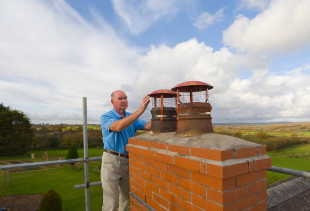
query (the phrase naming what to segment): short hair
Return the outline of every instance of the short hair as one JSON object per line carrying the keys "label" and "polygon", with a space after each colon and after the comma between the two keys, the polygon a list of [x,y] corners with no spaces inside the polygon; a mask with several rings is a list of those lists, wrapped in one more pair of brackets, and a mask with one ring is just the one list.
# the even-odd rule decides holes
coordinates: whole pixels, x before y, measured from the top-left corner
{"label": "short hair", "polygon": [[114,90],[111,94],[111,101],[114,97],[114,92],[115,92]]}

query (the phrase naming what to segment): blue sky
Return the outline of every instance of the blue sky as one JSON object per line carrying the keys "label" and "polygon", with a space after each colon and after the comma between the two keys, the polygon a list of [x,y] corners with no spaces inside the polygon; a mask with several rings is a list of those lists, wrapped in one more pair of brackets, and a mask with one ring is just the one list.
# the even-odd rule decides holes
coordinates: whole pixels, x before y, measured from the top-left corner
{"label": "blue sky", "polygon": [[[36,0],[20,1],[0,1],[0,102],[14,109],[21,110],[28,115],[33,123],[82,123],[82,97],[88,97],[88,123],[99,123],[101,114],[111,109],[109,96],[112,90],[123,89],[129,97],[129,111],[135,111],[146,94],[158,89],[171,88],[175,85],[188,80],[197,80],[207,82],[215,87],[210,92],[210,100],[213,106],[212,116],[215,123],[232,122],[276,122],[281,121],[294,122],[310,120],[310,36],[310,0],[228,0],[224,1],[208,0],[136,0],[132,1],[118,0],[50,0]],[[141,118],[150,120],[151,105]]]}

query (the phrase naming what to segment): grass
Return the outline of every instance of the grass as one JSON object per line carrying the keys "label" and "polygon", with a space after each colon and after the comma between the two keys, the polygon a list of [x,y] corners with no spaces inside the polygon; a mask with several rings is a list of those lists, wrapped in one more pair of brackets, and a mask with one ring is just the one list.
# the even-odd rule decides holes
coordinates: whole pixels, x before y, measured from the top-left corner
{"label": "grass", "polygon": [[[84,170],[83,166],[79,171],[76,167],[73,170],[68,164],[62,166],[56,165],[52,168],[44,168],[40,170],[21,172],[12,173],[12,185],[7,187],[7,193],[4,195],[23,194],[31,194],[46,193],[50,189],[54,189],[61,197],[63,201],[63,211],[80,211],[85,210],[85,193],[84,188],[78,189],[74,189],[74,185],[84,183]],[[90,188],[90,198],[91,210],[101,210],[102,202],[102,190],[101,186],[95,186]],[[89,178],[90,182],[95,182],[100,181],[100,173],[98,167],[100,165],[100,161],[99,161],[89,163]],[[0,177],[0,196],[3,196],[3,176]],[[1,171],[1,176],[4,173]]]}
{"label": "grass", "polygon": [[[84,183],[84,167],[82,164],[79,171],[76,166],[73,170],[69,164],[64,165],[42,166],[40,170],[17,172],[13,172],[11,177],[12,185],[7,187],[7,193],[3,194],[3,171],[0,172],[0,197],[4,195],[25,194],[31,194],[46,193],[49,189],[53,189],[58,193],[59,193],[63,200],[63,207],[65,211],[74,210],[74,211],[85,210],[85,193],[84,188],[80,189],[74,189],[74,185]],[[102,202],[102,190],[101,186],[95,186],[90,188],[90,196],[91,210],[101,210]],[[35,153],[36,159],[31,161],[38,162],[43,161],[44,150],[38,151],[30,151],[27,155],[6,157],[1,157],[0,160],[2,165],[7,164],[7,160],[23,161],[30,160],[30,153]],[[90,182],[95,182],[100,181],[100,173],[99,166],[101,165],[101,161],[89,162],[89,178]],[[69,150],[48,150],[49,160],[56,160],[60,157],[64,158]],[[98,157],[102,155],[103,149],[91,148],[89,150],[89,157]],[[83,157],[83,149],[78,149],[80,157]],[[8,179],[8,173],[7,175],[7,181]]]}
{"label": "grass", "polygon": [[[281,149],[276,152],[270,152],[266,153],[272,158],[272,165],[275,166],[293,169],[295,170],[308,171],[310,170],[310,144],[304,144],[302,145],[295,145],[287,148]],[[267,183],[270,184],[282,180],[286,178],[291,177],[291,175],[284,174],[268,171],[267,172]]]}
{"label": "grass", "polygon": [[[73,170],[68,163],[67,165],[42,166],[40,170],[17,172],[12,173],[12,185],[7,187],[7,193],[4,195],[23,194],[30,194],[45,193],[52,188],[62,197],[65,211],[74,210],[85,210],[85,206],[84,189],[73,189],[74,185],[84,183],[84,171],[82,165],[79,171],[76,166]],[[272,165],[297,170],[310,171],[310,144],[305,145],[296,145],[273,152],[266,153],[272,158]],[[102,190],[101,186],[95,186],[90,188],[90,200],[91,210],[101,210],[102,202]],[[90,172],[89,174],[90,182],[100,181],[100,173],[99,169],[100,161],[90,162],[89,167]],[[290,177],[290,175],[267,171],[267,183],[271,184],[280,180]],[[49,160],[55,160],[59,157],[65,157],[68,151],[69,150],[49,150]],[[27,155],[10,157],[0,157],[0,164],[5,165],[7,160],[30,160],[30,151]],[[92,148],[89,151],[89,157],[97,157],[102,155],[102,149]],[[44,154],[44,150],[34,151],[33,152],[36,156],[36,161],[43,161],[42,155]],[[3,196],[3,170],[0,174],[0,197]],[[78,149],[80,157],[83,157],[83,149]]]}

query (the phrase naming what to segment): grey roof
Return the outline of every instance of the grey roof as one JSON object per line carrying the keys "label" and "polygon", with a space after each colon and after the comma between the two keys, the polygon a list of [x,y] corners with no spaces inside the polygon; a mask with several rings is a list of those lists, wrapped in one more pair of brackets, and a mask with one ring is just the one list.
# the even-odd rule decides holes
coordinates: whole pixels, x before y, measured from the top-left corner
{"label": "grey roof", "polygon": [[288,181],[272,187],[267,190],[267,210],[270,211],[310,211],[310,179],[299,177],[294,177]]}

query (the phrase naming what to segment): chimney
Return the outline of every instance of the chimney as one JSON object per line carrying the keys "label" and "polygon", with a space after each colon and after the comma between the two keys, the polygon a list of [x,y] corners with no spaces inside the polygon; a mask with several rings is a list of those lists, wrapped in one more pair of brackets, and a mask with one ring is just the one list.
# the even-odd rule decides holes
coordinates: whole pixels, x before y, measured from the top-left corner
{"label": "chimney", "polygon": [[208,90],[214,88],[210,84],[198,81],[189,81],[176,85],[172,90],[177,92],[177,97],[176,110],[178,114],[178,121],[176,134],[180,137],[195,135],[205,133],[212,133],[213,129],[211,119],[211,113],[212,107],[209,101]]}

